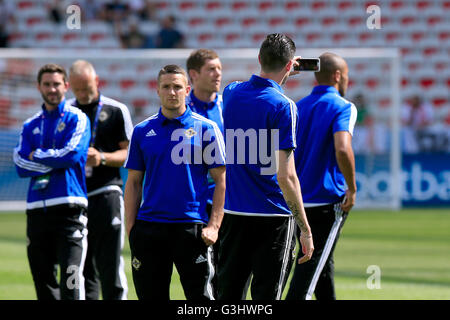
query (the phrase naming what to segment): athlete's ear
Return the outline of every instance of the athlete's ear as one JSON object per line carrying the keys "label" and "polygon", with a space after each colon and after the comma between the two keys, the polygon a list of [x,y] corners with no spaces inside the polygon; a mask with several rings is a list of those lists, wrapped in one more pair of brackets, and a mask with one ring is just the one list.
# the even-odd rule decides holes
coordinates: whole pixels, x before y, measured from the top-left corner
{"label": "athlete's ear", "polygon": [[341,70],[337,69],[339,70],[336,70],[333,76],[334,78],[335,83],[340,83],[342,74],[341,75]]}
{"label": "athlete's ear", "polygon": [[194,69],[190,69],[188,72],[189,79],[187,80],[190,80],[193,85],[194,81],[198,78],[199,73]]}
{"label": "athlete's ear", "polygon": [[290,59],[286,65],[286,71],[290,72],[291,71],[293,67],[293,63],[294,63],[292,59],[291,60]]}
{"label": "athlete's ear", "polygon": [[95,81],[97,88],[99,84],[99,78],[97,74],[95,77]]}

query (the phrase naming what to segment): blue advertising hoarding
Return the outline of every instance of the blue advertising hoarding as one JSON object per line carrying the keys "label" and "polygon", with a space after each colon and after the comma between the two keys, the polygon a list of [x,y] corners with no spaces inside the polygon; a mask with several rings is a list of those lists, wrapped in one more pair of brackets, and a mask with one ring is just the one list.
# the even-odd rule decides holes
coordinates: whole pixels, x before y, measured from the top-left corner
{"label": "blue advertising hoarding", "polygon": [[[404,154],[402,157],[402,172],[400,176],[402,203],[403,207],[424,206],[435,207],[450,206],[450,153],[423,153],[421,154]],[[391,180],[391,174],[389,170],[389,160],[387,155],[366,156],[356,155],[356,163],[358,194],[358,202],[366,200],[379,202],[380,201],[389,201],[392,195],[390,182]]]}

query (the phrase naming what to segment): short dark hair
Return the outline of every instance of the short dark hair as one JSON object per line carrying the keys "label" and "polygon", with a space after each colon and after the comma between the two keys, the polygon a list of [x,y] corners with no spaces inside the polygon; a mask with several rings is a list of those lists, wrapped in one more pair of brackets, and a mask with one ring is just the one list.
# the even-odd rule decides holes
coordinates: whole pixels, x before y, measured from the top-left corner
{"label": "short dark hair", "polygon": [[63,81],[66,82],[67,82],[67,74],[65,68],[57,64],[53,63],[43,65],[38,72],[37,78],[38,84],[40,84],[42,77],[43,74],[46,73],[59,73],[63,75]]}
{"label": "short dark hair", "polygon": [[186,67],[188,72],[192,69],[197,71],[199,72],[201,68],[206,62],[208,60],[219,58],[218,54],[213,50],[209,49],[198,49],[191,53],[188,59],[187,58]]}
{"label": "short dark hair", "polygon": [[187,82],[187,75],[185,70],[181,67],[177,65],[172,64],[164,66],[160,71],[159,71],[157,80],[159,85],[161,76],[168,74],[182,74],[186,79]]}
{"label": "short dark hair", "polygon": [[269,34],[265,39],[261,45],[259,53],[261,67],[263,71],[268,72],[275,72],[279,71],[293,58],[295,54],[296,48],[295,44],[292,39],[285,35],[277,33],[278,34]]}

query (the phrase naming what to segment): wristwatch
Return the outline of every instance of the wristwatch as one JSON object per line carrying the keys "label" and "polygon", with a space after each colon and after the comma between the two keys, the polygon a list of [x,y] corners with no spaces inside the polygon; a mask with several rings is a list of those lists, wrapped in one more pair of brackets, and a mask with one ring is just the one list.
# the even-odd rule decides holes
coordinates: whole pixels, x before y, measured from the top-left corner
{"label": "wristwatch", "polygon": [[103,152],[100,153],[101,161],[101,165],[105,166],[106,164],[106,159]]}

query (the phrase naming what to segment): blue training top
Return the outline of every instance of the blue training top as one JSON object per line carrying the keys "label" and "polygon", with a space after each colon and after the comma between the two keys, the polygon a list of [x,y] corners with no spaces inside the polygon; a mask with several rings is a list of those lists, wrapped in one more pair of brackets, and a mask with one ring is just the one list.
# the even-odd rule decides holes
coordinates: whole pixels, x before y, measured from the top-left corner
{"label": "blue training top", "polygon": [[346,189],[344,176],[340,171],[336,160],[334,144],[334,133],[341,131],[348,131],[352,136],[357,114],[357,110],[354,104],[343,98],[334,87],[321,85],[315,87],[310,95],[297,102],[299,113],[299,128],[297,136],[298,147],[295,152],[296,168],[301,186],[304,206],[329,204],[339,202]]}
{"label": "blue training top", "polygon": [[[206,118],[215,122],[223,135],[223,121],[222,112],[223,108],[222,95],[216,94],[216,99],[211,102],[205,102],[200,100],[196,97],[194,93],[195,89],[190,91],[190,94],[186,98],[186,104],[190,107],[192,111]],[[208,175],[208,201],[211,205],[215,186],[214,180]]]}
{"label": "blue training top", "polygon": [[291,214],[284,199],[276,178],[275,151],[279,150],[292,149],[296,147],[297,109],[295,103],[283,94],[283,90],[279,84],[272,80],[253,75],[248,82],[234,82],[227,86],[223,92],[224,108],[223,112],[227,155],[227,169],[225,212],[231,214],[261,216],[287,216]]}
{"label": "blue training top", "polygon": [[[49,113],[42,104],[42,110],[24,122],[18,145],[14,150],[14,160],[19,177],[31,177],[27,199],[27,209],[38,209],[56,205],[73,204],[87,208],[87,195],[85,179],[85,167],[91,134],[89,118],[79,109],[70,105],[65,100],[60,103],[56,109]],[[36,188],[40,178],[48,176],[48,182],[44,188]],[[29,160],[28,156],[34,150],[33,160]]]}
{"label": "blue training top", "polygon": [[225,148],[222,135],[217,125],[212,121],[192,112],[188,106],[186,112],[179,117],[171,120],[165,117],[161,111],[140,123],[134,128],[124,168],[145,171],[143,191],[143,200],[138,212],[137,219],[151,222],[172,223],[208,223],[208,217],[205,210],[206,206],[208,188],[207,175],[209,169],[225,165]]}

